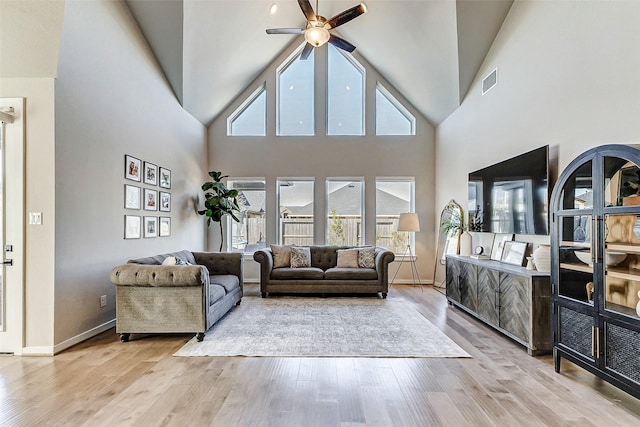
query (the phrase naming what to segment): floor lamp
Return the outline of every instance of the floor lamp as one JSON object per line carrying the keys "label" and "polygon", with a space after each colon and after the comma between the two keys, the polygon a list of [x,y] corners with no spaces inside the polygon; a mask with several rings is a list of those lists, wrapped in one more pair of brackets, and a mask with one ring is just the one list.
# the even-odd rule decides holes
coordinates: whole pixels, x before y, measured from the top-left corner
{"label": "floor lamp", "polygon": [[[418,215],[415,213],[401,213],[399,219],[397,231],[400,232],[419,232],[420,228]],[[398,268],[391,282],[392,285],[398,273],[408,254],[411,268],[412,280],[413,284],[417,281],[422,291],[422,285],[419,278],[418,271],[411,248],[409,235],[408,238],[408,243]]]}

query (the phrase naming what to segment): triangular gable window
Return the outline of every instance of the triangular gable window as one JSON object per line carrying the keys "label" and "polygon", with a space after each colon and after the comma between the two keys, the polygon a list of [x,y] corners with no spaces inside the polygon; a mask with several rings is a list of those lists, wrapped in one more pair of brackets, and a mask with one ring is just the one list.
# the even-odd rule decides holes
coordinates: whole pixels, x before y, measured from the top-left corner
{"label": "triangular gable window", "polygon": [[416,135],[415,122],[415,118],[388,90],[378,83],[376,89],[376,135]]}
{"label": "triangular gable window", "polygon": [[228,119],[227,132],[228,136],[266,136],[266,85],[264,84],[252,93]]}
{"label": "triangular gable window", "polygon": [[314,105],[315,101],[314,96],[315,91],[314,82],[314,54],[313,50],[306,60],[298,60],[303,48],[301,48],[277,69],[277,136],[315,136]]}
{"label": "triangular gable window", "polygon": [[328,45],[328,71],[327,80],[328,84],[327,99],[327,135],[364,135],[364,80],[365,70],[354,58],[343,53],[332,45]]}

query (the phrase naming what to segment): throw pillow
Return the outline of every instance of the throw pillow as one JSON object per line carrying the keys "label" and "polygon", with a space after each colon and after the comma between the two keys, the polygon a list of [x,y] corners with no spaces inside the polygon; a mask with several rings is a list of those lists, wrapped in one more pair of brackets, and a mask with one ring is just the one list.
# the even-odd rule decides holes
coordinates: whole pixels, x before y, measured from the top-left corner
{"label": "throw pillow", "polygon": [[358,266],[362,268],[375,268],[375,247],[368,247],[366,248],[360,248],[358,252]]}
{"label": "throw pillow", "polygon": [[292,245],[282,246],[274,245],[270,245],[271,250],[273,255],[274,268],[291,267],[291,251]]}
{"label": "throw pillow", "polygon": [[337,263],[336,267],[341,268],[359,268],[358,260],[358,256],[359,252],[358,249],[347,249],[345,250],[337,250]]}
{"label": "throw pillow", "polygon": [[291,268],[296,268],[311,267],[311,262],[310,247],[291,247]]}
{"label": "throw pillow", "polygon": [[168,256],[170,257],[165,258],[163,262],[162,261],[162,265],[168,266],[172,266],[177,264],[177,258],[173,256]]}

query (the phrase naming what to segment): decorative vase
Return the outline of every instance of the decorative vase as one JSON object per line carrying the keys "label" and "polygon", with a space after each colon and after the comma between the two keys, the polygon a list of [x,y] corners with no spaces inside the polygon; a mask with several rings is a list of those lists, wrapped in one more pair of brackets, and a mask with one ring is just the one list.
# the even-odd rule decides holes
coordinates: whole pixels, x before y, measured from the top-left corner
{"label": "decorative vase", "polygon": [[527,261],[526,268],[528,270],[535,270],[535,265],[532,256],[528,256],[527,258],[526,256]]}
{"label": "decorative vase", "polygon": [[470,256],[472,252],[472,237],[470,233],[466,231],[463,231],[461,235],[459,240],[460,254],[462,256]]}
{"label": "decorative vase", "polygon": [[533,253],[533,258],[536,269],[541,272],[551,272],[550,253],[550,244],[540,244],[537,249]]}

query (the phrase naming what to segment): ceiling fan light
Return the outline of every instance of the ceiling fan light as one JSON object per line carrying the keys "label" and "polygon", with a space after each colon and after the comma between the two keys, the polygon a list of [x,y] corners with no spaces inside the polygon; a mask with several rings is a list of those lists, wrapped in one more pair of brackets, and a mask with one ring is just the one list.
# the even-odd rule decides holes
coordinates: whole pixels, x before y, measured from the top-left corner
{"label": "ceiling fan light", "polygon": [[323,45],[329,41],[330,35],[326,29],[322,27],[311,27],[306,30],[304,35],[307,42],[313,46],[318,47]]}

